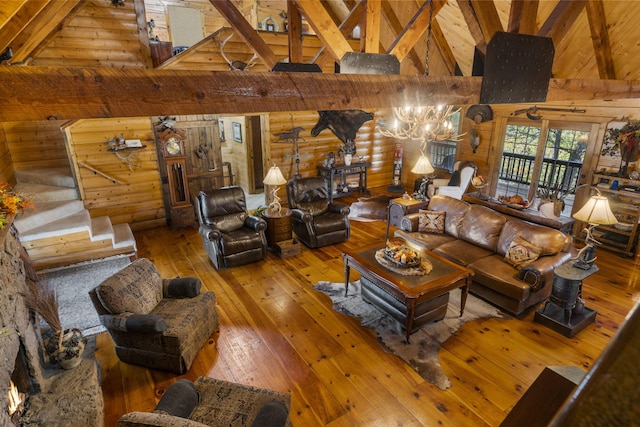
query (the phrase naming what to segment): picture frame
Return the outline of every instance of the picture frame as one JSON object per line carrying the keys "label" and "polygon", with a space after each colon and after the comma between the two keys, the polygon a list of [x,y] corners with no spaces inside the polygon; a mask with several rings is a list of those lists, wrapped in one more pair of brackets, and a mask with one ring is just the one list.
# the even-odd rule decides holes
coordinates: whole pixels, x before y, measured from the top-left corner
{"label": "picture frame", "polygon": [[232,122],[233,138],[234,141],[236,142],[243,143],[242,139],[241,124],[236,122]]}
{"label": "picture frame", "polygon": [[220,142],[224,142],[226,141],[224,125],[224,121],[223,120],[219,120],[218,122],[219,130],[219,140]]}
{"label": "picture frame", "polygon": [[275,26],[273,24],[269,23],[266,26],[266,30],[272,32],[276,31],[275,30]]}

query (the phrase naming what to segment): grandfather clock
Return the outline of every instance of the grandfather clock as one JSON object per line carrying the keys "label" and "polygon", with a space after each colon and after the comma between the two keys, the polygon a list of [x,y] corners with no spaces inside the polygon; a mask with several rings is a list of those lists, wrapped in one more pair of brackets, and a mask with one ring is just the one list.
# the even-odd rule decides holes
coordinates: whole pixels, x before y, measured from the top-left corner
{"label": "grandfather clock", "polygon": [[186,171],[186,161],[184,143],[186,137],[184,131],[172,128],[167,128],[157,136],[161,145],[161,151],[166,167],[167,179],[171,204],[170,208],[171,224],[174,229],[189,227],[195,225],[195,215],[193,207],[190,201],[189,190]]}

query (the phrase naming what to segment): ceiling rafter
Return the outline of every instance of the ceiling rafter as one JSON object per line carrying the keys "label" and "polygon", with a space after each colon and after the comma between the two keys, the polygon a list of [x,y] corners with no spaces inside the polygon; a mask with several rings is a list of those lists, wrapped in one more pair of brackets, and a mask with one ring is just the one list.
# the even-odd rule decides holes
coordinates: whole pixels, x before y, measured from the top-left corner
{"label": "ceiling rafter", "polygon": [[431,1],[427,0],[423,4],[405,26],[403,30],[389,47],[386,52],[396,56],[401,63],[404,60],[408,53],[415,45],[420,38],[428,29],[430,17],[435,14]]}
{"label": "ceiling rafter", "polygon": [[4,52],[7,48],[12,46],[13,41],[22,33],[29,24],[52,0],[33,0],[31,1],[25,1],[15,12],[8,21],[0,29],[0,52]]}
{"label": "ceiling rafter", "polygon": [[507,28],[507,32],[534,35],[537,31],[537,22],[536,22],[539,0],[512,0],[510,8],[510,14]]}
{"label": "ceiling rafter", "polygon": [[[306,18],[318,37],[319,37],[333,58],[339,62],[347,52],[352,52],[353,50],[348,42],[332,19],[328,12],[323,7],[319,7],[319,2],[311,0],[289,0],[294,2],[297,7]],[[209,0],[213,3],[215,0]]]}
{"label": "ceiling rafter", "polygon": [[560,0],[550,15],[540,28],[536,35],[544,37],[550,37],[556,46],[561,42],[584,9],[589,0]]}
{"label": "ceiling rafter", "polygon": [[277,64],[278,60],[271,48],[265,43],[258,33],[232,3],[231,1],[222,1],[210,0],[210,2],[232,27],[243,41],[250,47],[265,65],[268,69],[272,69]]}
{"label": "ceiling rafter", "polygon": [[288,31],[287,31],[289,46],[289,61],[292,63],[303,63],[303,46],[302,23],[302,15],[295,5],[291,2],[287,2],[287,15]]}
{"label": "ceiling rafter", "polygon": [[492,38],[496,32],[502,32],[504,30],[494,3],[493,1],[481,0],[471,0],[471,4],[477,20],[483,34],[485,42],[488,43]]}
{"label": "ceiling rafter", "polygon": [[[350,11],[338,27],[345,38],[350,34],[351,34],[356,26],[360,24],[366,0],[359,0]],[[326,46],[322,46],[311,62],[316,63],[322,66],[329,60],[334,60],[327,52]]]}
{"label": "ceiling rafter", "polygon": [[364,37],[361,36],[361,40],[364,39],[364,52],[369,53],[374,53],[376,54],[380,52],[380,24],[382,7],[381,6],[381,0],[367,0],[366,3],[364,18]]}
{"label": "ceiling rafter", "polygon": [[599,75],[603,79],[616,79],[616,75],[614,65],[607,28],[606,18],[604,12],[604,8],[602,0],[590,0],[586,5],[588,19]]}
{"label": "ceiling rafter", "polygon": [[475,43],[475,49],[483,55],[486,55],[487,41],[486,41],[477,17],[469,0],[457,0],[457,3],[466,23],[470,33]]}
{"label": "ceiling rafter", "polygon": [[[396,14],[388,0],[383,0],[382,4],[382,8],[383,16],[385,20],[389,26],[391,30],[396,36],[402,32],[404,27],[399,20]],[[425,70],[425,65],[422,61],[414,46],[408,53],[407,57],[408,56],[414,66],[420,74],[423,74]]]}

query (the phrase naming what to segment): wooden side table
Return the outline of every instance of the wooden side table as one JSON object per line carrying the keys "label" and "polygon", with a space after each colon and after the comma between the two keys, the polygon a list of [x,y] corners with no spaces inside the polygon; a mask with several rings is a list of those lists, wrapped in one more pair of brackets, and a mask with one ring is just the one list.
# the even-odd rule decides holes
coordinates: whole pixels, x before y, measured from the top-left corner
{"label": "wooden side table", "polygon": [[418,200],[413,198],[405,199],[401,197],[399,198],[390,199],[387,211],[387,223],[385,240],[388,240],[390,224],[400,228],[401,221],[404,215],[412,213],[416,213],[421,209],[426,209],[430,200]]}
{"label": "wooden side table", "polygon": [[268,250],[276,250],[278,242],[284,241],[292,239],[292,232],[291,211],[288,209],[283,209],[279,215],[271,214],[267,211],[262,212],[262,216],[267,223],[266,235]]}

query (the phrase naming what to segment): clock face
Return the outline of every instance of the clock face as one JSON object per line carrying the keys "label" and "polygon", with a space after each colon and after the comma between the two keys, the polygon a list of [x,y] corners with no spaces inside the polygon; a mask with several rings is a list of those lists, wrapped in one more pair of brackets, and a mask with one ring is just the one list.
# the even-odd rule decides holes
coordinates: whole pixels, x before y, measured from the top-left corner
{"label": "clock face", "polygon": [[180,141],[177,137],[171,137],[167,140],[166,145],[166,150],[169,155],[177,155],[181,154],[181,150]]}

